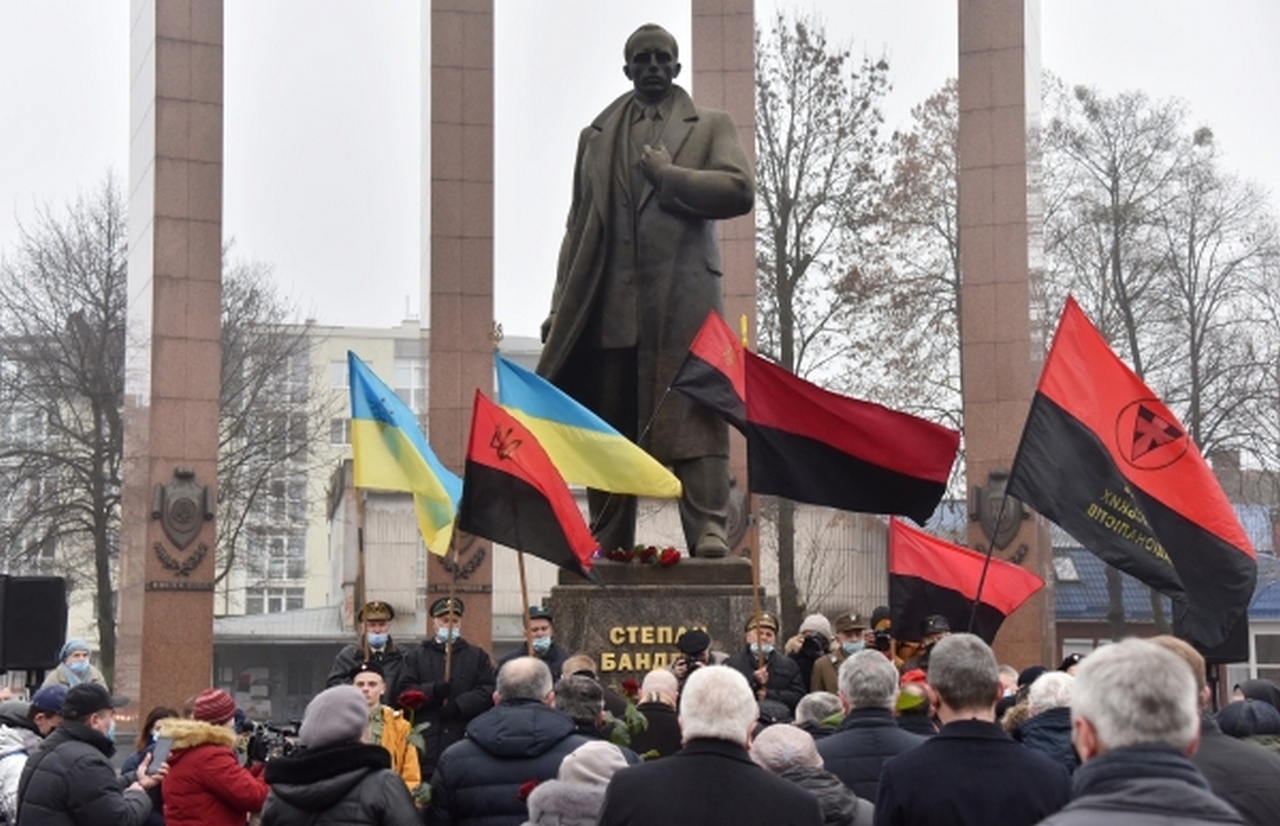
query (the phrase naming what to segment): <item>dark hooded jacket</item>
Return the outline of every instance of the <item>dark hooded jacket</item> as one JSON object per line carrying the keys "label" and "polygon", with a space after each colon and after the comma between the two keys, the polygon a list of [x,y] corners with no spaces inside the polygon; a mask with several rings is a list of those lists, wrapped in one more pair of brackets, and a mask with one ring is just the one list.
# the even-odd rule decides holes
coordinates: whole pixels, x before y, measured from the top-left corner
{"label": "dark hooded jacket", "polygon": [[473,824],[477,826],[518,826],[526,819],[527,810],[521,786],[555,778],[564,757],[589,739],[574,732],[574,721],[561,712],[534,700],[506,701],[475,718],[467,727],[467,738],[453,745],[441,756],[431,781],[432,798],[426,821],[437,826],[452,824]]}
{"label": "dark hooded jacket", "polygon": [[1205,824],[1241,824],[1245,823],[1233,809],[1210,791],[1207,783],[1187,758],[1171,749],[1152,747],[1132,747],[1117,749],[1090,760],[1078,769],[1073,778],[1072,801],[1056,814],[1043,821],[1039,826],[1101,826],[1120,823],[1130,826],[1195,826]]}
{"label": "dark hooded jacket", "polygon": [[1015,738],[1028,747],[1043,753],[1062,765],[1070,772],[1074,772],[1079,765],[1079,760],[1072,743],[1072,729],[1070,707],[1063,706],[1049,709],[1027,719],[1014,733]]}
{"label": "dark hooded jacket", "polygon": [[1223,733],[1211,715],[1201,715],[1201,743],[1190,761],[1204,777],[1213,793],[1236,809],[1247,823],[1256,826],[1280,824],[1280,755],[1265,750],[1254,744],[1235,739]]}
{"label": "dark hooded jacket", "polygon": [[271,787],[263,812],[261,826],[418,826],[420,821],[403,780],[390,769],[390,755],[382,746],[346,743],[317,749],[305,749],[294,754],[274,759],[267,764],[264,777]]}
{"label": "dark hooded jacket", "polygon": [[80,721],[65,720],[46,740],[39,751],[28,758],[20,781],[18,819],[19,826],[141,826],[151,811],[151,803],[146,793],[136,789],[124,792],[127,782],[119,776],[108,760],[114,753],[114,746],[108,737]]}
{"label": "dark hooded jacket", "polygon": [[834,733],[817,742],[817,750],[823,758],[826,769],[834,774],[859,797],[872,801],[876,799],[881,771],[886,761],[925,742],[926,738],[903,730],[897,725],[891,711],[881,708],[852,709]]}
{"label": "dark hooded jacket", "polygon": [[[493,693],[496,687],[496,672],[487,652],[461,638],[453,643],[450,666],[445,668],[450,657],[445,644],[432,638],[407,651],[394,693],[397,701],[406,690],[419,690],[426,696],[425,704],[415,712],[414,723],[428,722],[429,726],[423,733],[425,748],[420,761],[422,777],[430,777],[439,758],[448,747],[462,739],[469,722],[493,706]],[[444,677],[447,670],[451,677],[447,682]]]}
{"label": "dark hooded jacket", "polygon": [[872,826],[874,815],[874,805],[870,802],[859,798],[837,777],[825,769],[806,766],[795,766],[781,773],[781,777],[792,782],[808,791],[818,800],[823,816],[824,826]]}

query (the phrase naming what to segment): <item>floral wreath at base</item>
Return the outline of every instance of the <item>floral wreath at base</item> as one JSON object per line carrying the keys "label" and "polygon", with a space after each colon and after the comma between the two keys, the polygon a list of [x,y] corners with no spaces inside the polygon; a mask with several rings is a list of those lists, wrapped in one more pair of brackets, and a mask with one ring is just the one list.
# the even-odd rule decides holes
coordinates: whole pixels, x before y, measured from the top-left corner
{"label": "floral wreath at base", "polygon": [[638,544],[629,549],[620,547],[604,552],[605,559],[624,564],[640,564],[664,568],[673,566],[679,563],[682,558],[681,552],[672,546],[660,548],[653,545]]}

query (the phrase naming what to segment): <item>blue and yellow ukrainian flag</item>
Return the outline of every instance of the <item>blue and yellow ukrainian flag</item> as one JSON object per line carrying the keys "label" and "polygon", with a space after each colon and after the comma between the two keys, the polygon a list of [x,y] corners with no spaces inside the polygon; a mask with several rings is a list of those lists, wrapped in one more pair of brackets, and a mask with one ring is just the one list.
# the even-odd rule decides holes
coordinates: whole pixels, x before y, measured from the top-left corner
{"label": "blue and yellow ukrainian flag", "polygon": [[447,553],[462,491],[462,480],[443,465],[428,445],[411,410],[353,352],[348,351],[351,409],[351,438],[355,487],[408,492],[412,493],[419,527],[425,544],[431,552],[442,556]]}
{"label": "blue and yellow ukrainian flag", "polygon": [[495,354],[500,404],[532,432],[566,482],[620,494],[657,498],[678,498],[681,494],[681,483],[667,468],[596,415],[549,382],[530,371]]}

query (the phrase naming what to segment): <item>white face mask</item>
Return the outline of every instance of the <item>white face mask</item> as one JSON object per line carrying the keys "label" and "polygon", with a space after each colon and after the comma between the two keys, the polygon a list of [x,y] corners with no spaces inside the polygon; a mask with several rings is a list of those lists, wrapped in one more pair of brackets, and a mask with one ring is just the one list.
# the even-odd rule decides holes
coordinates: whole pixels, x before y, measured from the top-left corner
{"label": "white face mask", "polygon": [[448,628],[442,627],[437,629],[436,634],[436,641],[443,643],[450,640],[457,641],[460,637],[460,629],[457,627]]}

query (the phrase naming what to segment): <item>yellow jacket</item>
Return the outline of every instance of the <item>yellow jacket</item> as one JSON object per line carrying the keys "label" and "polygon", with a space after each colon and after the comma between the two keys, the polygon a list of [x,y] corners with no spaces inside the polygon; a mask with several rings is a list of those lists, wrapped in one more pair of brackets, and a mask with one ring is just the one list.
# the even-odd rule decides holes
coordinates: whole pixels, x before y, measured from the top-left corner
{"label": "yellow jacket", "polygon": [[379,706],[382,716],[382,732],[379,744],[390,753],[392,764],[392,770],[401,776],[411,793],[422,783],[419,761],[417,750],[407,741],[411,728],[410,723],[404,719],[400,712],[386,706]]}

